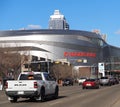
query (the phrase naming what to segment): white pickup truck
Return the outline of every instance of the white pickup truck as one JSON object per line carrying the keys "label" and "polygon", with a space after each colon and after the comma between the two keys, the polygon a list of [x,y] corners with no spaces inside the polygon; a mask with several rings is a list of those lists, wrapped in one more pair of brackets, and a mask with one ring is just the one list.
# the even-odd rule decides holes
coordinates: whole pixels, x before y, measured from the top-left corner
{"label": "white pickup truck", "polygon": [[46,72],[21,72],[18,78],[18,80],[10,80],[6,81],[5,88],[5,92],[8,97],[8,98],[10,101],[11,102],[18,102],[16,101],[20,98],[28,98],[38,100],[44,101],[47,96],[51,96],[51,95],[55,98],[57,98],[58,97],[59,89],[57,82]]}

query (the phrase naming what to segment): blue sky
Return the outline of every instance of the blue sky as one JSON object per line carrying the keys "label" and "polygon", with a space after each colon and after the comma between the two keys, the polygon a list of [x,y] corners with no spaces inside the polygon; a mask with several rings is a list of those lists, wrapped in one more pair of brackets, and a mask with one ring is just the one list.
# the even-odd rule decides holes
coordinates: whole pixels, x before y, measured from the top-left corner
{"label": "blue sky", "polygon": [[80,30],[91,31],[94,29],[98,29],[100,30],[102,34],[107,34],[107,42],[112,45],[115,46],[120,47],[120,0],[0,0],[0,30],[11,30],[9,29],[18,30],[24,28],[29,29],[34,28],[39,29],[37,28],[43,29],[47,29],[48,27],[48,23],[50,15],[52,15],[54,11],[54,10],[58,9],[64,16],[65,14],[66,19],[70,26],[70,29],[73,30]]}

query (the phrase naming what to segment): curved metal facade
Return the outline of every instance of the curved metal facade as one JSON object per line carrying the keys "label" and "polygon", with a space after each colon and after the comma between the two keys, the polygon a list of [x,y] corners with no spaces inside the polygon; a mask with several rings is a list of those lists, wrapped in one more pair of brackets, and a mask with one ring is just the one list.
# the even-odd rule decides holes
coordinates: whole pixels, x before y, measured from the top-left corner
{"label": "curved metal facade", "polygon": [[[0,47],[7,47],[11,48],[12,51],[16,49],[16,46],[19,51],[23,52],[27,51],[30,54],[35,56],[42,57],[48,59],[54,60],[61,59],[66,59],[71,62],[77,65],[91,65],[98,62],[102,61],[104,58],[103,47],[105,46],[109,46],[102,39],[100,35],[92,32],[83,31],[71,30],[46,30],[42,29],[44,30],[25,30],[7,31],[0,31]],[[77,60],[78,62],[75,61]]]}

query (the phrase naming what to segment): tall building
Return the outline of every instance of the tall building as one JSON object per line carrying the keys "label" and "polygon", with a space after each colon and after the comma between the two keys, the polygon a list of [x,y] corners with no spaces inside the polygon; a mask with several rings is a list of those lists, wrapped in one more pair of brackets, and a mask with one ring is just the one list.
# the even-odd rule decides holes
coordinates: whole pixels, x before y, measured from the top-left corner
{"label": "tall building", "polygon": [[50,16],[49,25],[49,29],[59,29],[68,30],[69,28],[69,24],[67,23],[65,18],[64,15],[61,14],[59,10],[55,10],[53,15]]}

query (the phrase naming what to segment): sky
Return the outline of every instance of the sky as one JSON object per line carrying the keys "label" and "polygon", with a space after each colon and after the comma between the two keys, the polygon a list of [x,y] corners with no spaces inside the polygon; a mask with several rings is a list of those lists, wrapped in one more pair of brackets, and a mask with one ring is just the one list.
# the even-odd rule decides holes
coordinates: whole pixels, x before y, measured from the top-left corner
{"label": "sky", "polygon": [[65,17],[67,21],[70,26],[70,30],[76,30],[91,31],[95,29],[96,29],[100,30],[101,34],[106,34],[107,36],[107,43],[114,46],[119,47],[120,47],[120,0],[0,0],[0,31],[13,30],[19,30],[24,28],[27,29],[48,29],[48,26],[50,15],[53,15],[54,11],[55,10],[59,10]]}

